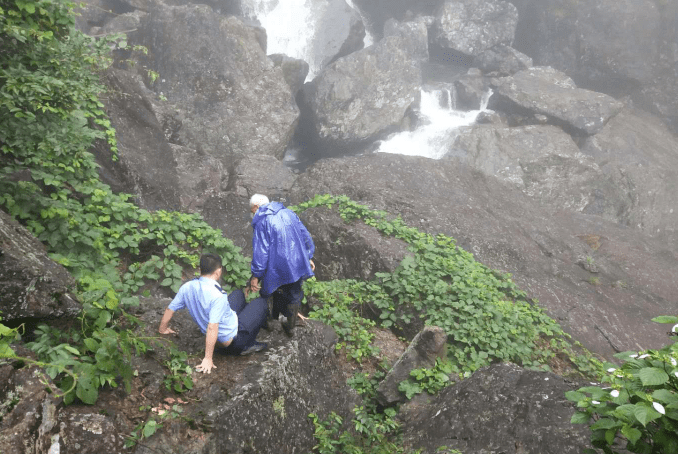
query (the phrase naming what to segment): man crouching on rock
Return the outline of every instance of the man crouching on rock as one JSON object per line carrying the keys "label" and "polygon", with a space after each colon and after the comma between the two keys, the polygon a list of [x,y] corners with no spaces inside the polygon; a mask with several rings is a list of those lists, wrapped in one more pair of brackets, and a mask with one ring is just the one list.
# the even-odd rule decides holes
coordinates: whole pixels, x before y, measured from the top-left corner
{"label": "man crouching on rock", "polygon": [[170,334],[175,333],[168,325],[175,311],[187,308],[191,317],[206,336],[205,356],[201,364],[195,368],[198,372],[209,373],[216,368],[213,362],[213,353],[216,345],[226,349],[227,353],[245,355],[264,350],[268,345],[256,341],[257,334],[267,318],[268,306],[265,299],[259,297],[247,304],[242,290],[235,290],[228,296],[219,284],[223,271],[221,258],[215,254],[203,254],[200,259],[200,277],[183,284],[175,297],[165,311],[158,330],[160,334]]}

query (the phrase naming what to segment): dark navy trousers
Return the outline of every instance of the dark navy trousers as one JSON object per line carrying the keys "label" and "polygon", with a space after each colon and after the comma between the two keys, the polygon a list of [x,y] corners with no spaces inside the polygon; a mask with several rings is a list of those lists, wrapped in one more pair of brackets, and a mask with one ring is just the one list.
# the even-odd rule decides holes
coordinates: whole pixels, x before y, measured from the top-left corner
{"label": "dark navy trousers", "polygon": [[290,284],[285,284],[279,287],[270,296],[272,299],[272,317],[277,320],[280,313],[281,314],[288,318],[293,315],[288,307],[297,304],[301,304],[304,294],[302,286],[303,278],[298,281]]}
{"label": "dark navy trousers", "polygon": [[268,305],[265,299],[260,297],[253,300],[247,303],[244,294],[242,290],[234,290],[228,296],[229,303],[231,308],[238,316],[238,331],[236,336],[228,347],[225,349],[227,353],[238,354],[253,345],[260,330],[267,320],[268,309]]}

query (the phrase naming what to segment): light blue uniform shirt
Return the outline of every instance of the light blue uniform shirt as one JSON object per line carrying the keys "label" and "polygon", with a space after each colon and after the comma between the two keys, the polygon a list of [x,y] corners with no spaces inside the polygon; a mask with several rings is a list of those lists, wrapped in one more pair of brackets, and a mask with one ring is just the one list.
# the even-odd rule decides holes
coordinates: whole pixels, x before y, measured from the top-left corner
{"label": "light blue uniform shirt", "polygon": [[219,323],[218,339],[219,343],[227,342],[236,336],[238,327],[238,316],[231,308],[228,301],[227,294],[221,292],[220,288],[214,280],[203,277],[199,277],[182,285],[179,291],[168,307],[171,310],[176,311],[187,308],[191,316],[202,332],[206,333],[208,323]]}

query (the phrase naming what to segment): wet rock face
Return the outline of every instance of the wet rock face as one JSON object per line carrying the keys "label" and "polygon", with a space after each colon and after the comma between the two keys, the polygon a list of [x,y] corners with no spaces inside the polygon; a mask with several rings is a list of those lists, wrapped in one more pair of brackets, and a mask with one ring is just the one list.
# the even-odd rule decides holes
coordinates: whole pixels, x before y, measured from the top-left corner
{"label": "wet rock face", "polygon": [[520,112],[546,115],[551,122],[564,128],[570,133],[589,136],[599,132],[607,122],[611,118],[621,111],[623,104],[604,94],[577,88],[573,81],[564,74],[550,67],[534,67],[517,73],[513,76],[499,79],[494,87],[495,93],[491,100],[490,107],[507,113]]}
{"label": "wet rock face", "polygon": [[427,404],[415,409],[405,406],[400,417],[404,424],[404,444],[410,448],[423,448],[424,454],[435,454],[439,445],[466,452],[488,453],[501,452],[509,454],[530,453],[559,454],[575,454],[590,446],[590,432],[587,426],[569,424],[575,406],[566,400],[564,393],[577,387],[554,374],[527,370],[512,364],[498,364],[478,370],[469,378],[455,385],[444,389]]}
{"label": "wet rock face", "polygon": [[441,8],[436,16],[432,32],[433,41],[441,47],[457,50],[467,55],[475,56],[498,44],[512,45],[518,20],[518,12],[515,6],[507,1],[487,0],[478,1],[464,0],[463,1],[447,2]]}
{"label": "wet rock face", "polygon": [[94,149],[95,156],[100,166],[100,178],[116,191],[136,194],[138,204],[145,209],[174,209],[181,204],[178,188],[177,164],[161,123],[156,115],[156,110],[153,104],[153,93],[146,89],[141,78],[130,72],[112,68],[106,74],[105,82],[108,89],[108,95],[103,99],[113,127],[115,127],[118,150],[118,160],[113,160],[109,147],[99,142]]}
{"label": "wet rock face", "polygon": [[370,47],[337,60],[329,66],[311,83],[304,87],[302,100],[308,137],[326,156],[348,151],[366,144],[388,133],[399,129],[410,107],[418,100],[421,81],[421,71],[408,50],[413,47],[407,44],[408,37],[391,36]]}
{"label": "wet rock face", "polygon": [[151,10],[138,31],[130,34],[130,42],[148,47],[148,56],[140,57],[142,64],[161,75],[152,85],[156,93],[162,93],[180,114],[180,125],[175,132],[174,143],[198,149],[221,158],[251,154],[267,154],[281,158],[294,131],[299,114],[281,67],[277,67],[266,57],[263,30],[245,24],[235,17],[221,17],[204,5],[173,7],[159,5]]}
{"label": "wet rock face", "polygon": [[[456,239],[459,246],[473,253],[477,260],[492,268],[513,274],[513,280],[534,299],[571,334],[588,348],[607,357],[618,351],[660,347],[666,343],[665,331],[649,320],[653,317],[671,312],[678,289],[678,256],[675,240],[649,238],[643,232],[623,227],[601,218],[539,204],[516,188],[458,162],[382,154],[328,159],[316,163],[296,180],[291,196],[293,201],[306,200],[318,194],[346,195],[373,208],[401,215],[407,224],[433,234],[444,233]],[[598,265],[599,273],[593,274],[578,263],[588,257]]]}
{"label": "wet rock face", "polygon": [[460,161],[489,176],[493,176],[520,189],[523,193],[537,200],[540,204],[575,211],[587,211],[595,199],[596,213],[616,222],[621,221],[620,215],[631,209],[632,201],[628,198],[626,185],[615,185],[607,180],[593,158],[581,152],[570,136],[559,128],[548,125],[536,125],[511,128],[501,126],[479,125],[462,132],[456,139],[447,158]]}
{"label": "wet rock face", "polygon": [[81,310],[81,306],[72,292],[75,291],[75,280],[64,267],[50,259],[44,246],[26,229],[4,212],[0,211],[0,310],[3,320],[8,321],[26,318],[37,319],[51,319],[74,316]]}
{"label": "wet rock face", "polygon": [[403,354],[384,378],[377,388],[377,399],[381,405],[389,406],[406,401],[405,394],[398,390],[399,383],[408,379],[412,370],[423,368],[433,368],[438,358],[443,359],[446,355],[446,348],[447,336],[443,329],[435,326],[427,326],[416,335]]}
{"label": "wet rock face", "polygon": [[354,0],[354,3],[366,17],[367,21],[366,27],[370,30],[375,37],[375,39],[379,39],[384,36],[384,26],[387,20],[392,18],[401,21],[407,20],[414,16],[429,16],[434,15],[444,2],[444,0]]}
{"label": "wet rock face", "polygon": [[[664,125],[651,115],[636,109],[627,108],[614,118],[597,134],[587,139],[582,148],[582,152],[592,157],[598,162],[604,175],[616,186],[627,193],[628,203],[619,214],[619,222],[661,239],[675,249],[678,245],[676,234],[678,227],[678,207],[675,202],[678,192],[678,140]],[[598,215],[597,208],[600,201],[595,198],[590,207]]]}
{"label": "wet rock face", "polygon": [[678,132],[678,99],[675,79],[678,75],[678,51],[675,46],[678,35],[678,5],[673,2],[657,2],[650,0],[596,0],[584,2],[573,2],[566,0],[513,0],[521,15],[516,35],[515,47],[533,58],[536,65],[551,66],[566,72],[575,79],[580,86],[617,96],[630,94],[645,108],[664,117]]}
{"label": "wet rock face", "polygon": [[406,242],[397,239],[383,237],[374,227],[368,226],[360,222],[347,223],[337,214],[326,208],[313,208],[303,213],[300,218],[313,237],[316,248],[314,259],[318,279],[322,280],[345,279],[356,279],[368,281],[374,279],[376,272],[393,272],[408,253]]}

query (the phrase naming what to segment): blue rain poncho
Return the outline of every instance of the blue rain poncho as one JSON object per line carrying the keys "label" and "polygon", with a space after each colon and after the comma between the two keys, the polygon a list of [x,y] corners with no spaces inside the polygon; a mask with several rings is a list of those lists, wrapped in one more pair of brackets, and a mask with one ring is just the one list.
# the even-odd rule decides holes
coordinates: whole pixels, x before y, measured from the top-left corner
{"label": "blue rain poncho", "polygon": [[252,226],[254,231],[252,243],[253,249],[253,257],[251,267],[252,275],[256,277],[261,281],[261,295],[266,296],[271,294],[282,285],[293,283],[301,279],[306,279],[314,275],[310,265],[310,260],[313,256],[315,248],[311,235],[294,212],[286,208],[279,202],[272,202],[260,207],[252,219]]}

